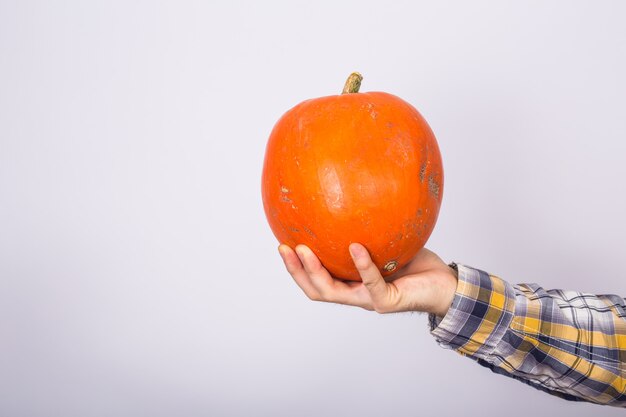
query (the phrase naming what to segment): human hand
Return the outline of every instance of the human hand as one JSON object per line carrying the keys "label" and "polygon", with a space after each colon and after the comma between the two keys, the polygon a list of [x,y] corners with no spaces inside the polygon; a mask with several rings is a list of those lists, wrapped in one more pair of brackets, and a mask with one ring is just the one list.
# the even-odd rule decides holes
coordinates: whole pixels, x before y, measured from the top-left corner
{"label": "human hand", "polygon": [[355,306],[380,313],[387,313],[407,311],[416,311],[432,313],[440,317],[444,317],[453,300],[457,285],[456,271],[447,265],[434,253],[425,248],[421,249],[409,263],[385,279],[372,261],[368,252],[362,244],[353,243],[348,247],[354,263],[363,282],[344,281],[333,277],[324,267],[317,256],[306,245],[297,245],[295,251],[285,244],[281,244],[278,249],[287,269],[298,285],[311,300],[336,303]]}

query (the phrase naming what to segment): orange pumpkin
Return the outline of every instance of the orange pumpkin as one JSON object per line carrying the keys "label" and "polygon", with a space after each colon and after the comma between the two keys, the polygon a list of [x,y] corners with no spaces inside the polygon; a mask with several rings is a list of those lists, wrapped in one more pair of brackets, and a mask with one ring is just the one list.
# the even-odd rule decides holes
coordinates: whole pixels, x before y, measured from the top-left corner
{"label": "orange pumpkin", "polygon": [[443,173],[441,156],[435,137],[427,123],[416,109],[398,97],[384,92],[358,93],[362,77],[356,72],[349,77],[342,94],[306,100],[285,113],[273,128],[267,144],[262,176],[262,196],[265,213],[270,226],[277,239],[293,248],[298,244],[307,244],[334,277],[347,280],[361,281],[347,248],[351,242],[363,243],[384,276],[390,275],[411,260],[427,241],[436,223],[443,194]]}

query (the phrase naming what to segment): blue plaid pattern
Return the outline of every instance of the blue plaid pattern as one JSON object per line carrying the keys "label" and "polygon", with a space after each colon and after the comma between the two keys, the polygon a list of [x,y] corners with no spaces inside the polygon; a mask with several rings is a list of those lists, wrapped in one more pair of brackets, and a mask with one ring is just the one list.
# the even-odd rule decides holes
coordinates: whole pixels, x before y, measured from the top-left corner
{"label": "blue plaid pattern", "polygon": [[458,286],[451,307],[444,318],[429,315],[430,329],[438,344],[445,348],[452,349],[497,373],[519,380],[531,386],[567,400],[584,401],[619,407],[626,407],[626,303],[623,297],[615,295],[598,295],[562,290],[546,290],[536,284],[513,285],[496,276],[465,265],[451,264],[458,272]]}

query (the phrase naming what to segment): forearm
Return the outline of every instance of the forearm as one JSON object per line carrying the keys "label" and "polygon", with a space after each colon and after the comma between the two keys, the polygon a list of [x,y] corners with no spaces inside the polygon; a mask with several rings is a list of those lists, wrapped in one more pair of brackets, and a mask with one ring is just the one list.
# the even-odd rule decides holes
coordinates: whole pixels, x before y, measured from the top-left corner
{"label": "forearm", "polygon": [[470,267],[459,265],[458,286],[451,306],[444,318],[430,315],[431,330],[440,345],[454,350],[473,359],[497,372],[525,381],[530,385],[570,400],[581,400],[622,407],[626,406],[626,378],[624,373],[626,353],[626,326],[624,300],[617,296],[601,296],[553,290],[547,292],[535,284],[514,286],[499,278]]}

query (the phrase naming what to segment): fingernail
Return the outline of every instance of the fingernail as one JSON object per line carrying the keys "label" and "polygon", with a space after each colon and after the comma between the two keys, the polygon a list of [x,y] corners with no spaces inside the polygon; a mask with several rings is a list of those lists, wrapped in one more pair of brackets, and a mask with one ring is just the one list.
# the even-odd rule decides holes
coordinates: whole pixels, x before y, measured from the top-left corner
{"label": "fingernail", "polygon": [[356,245],[350,245],[349,248],[349,250],[351,254],[354,258],[358,258],[359,257],[363,254],[362,249],[362,248]]}

